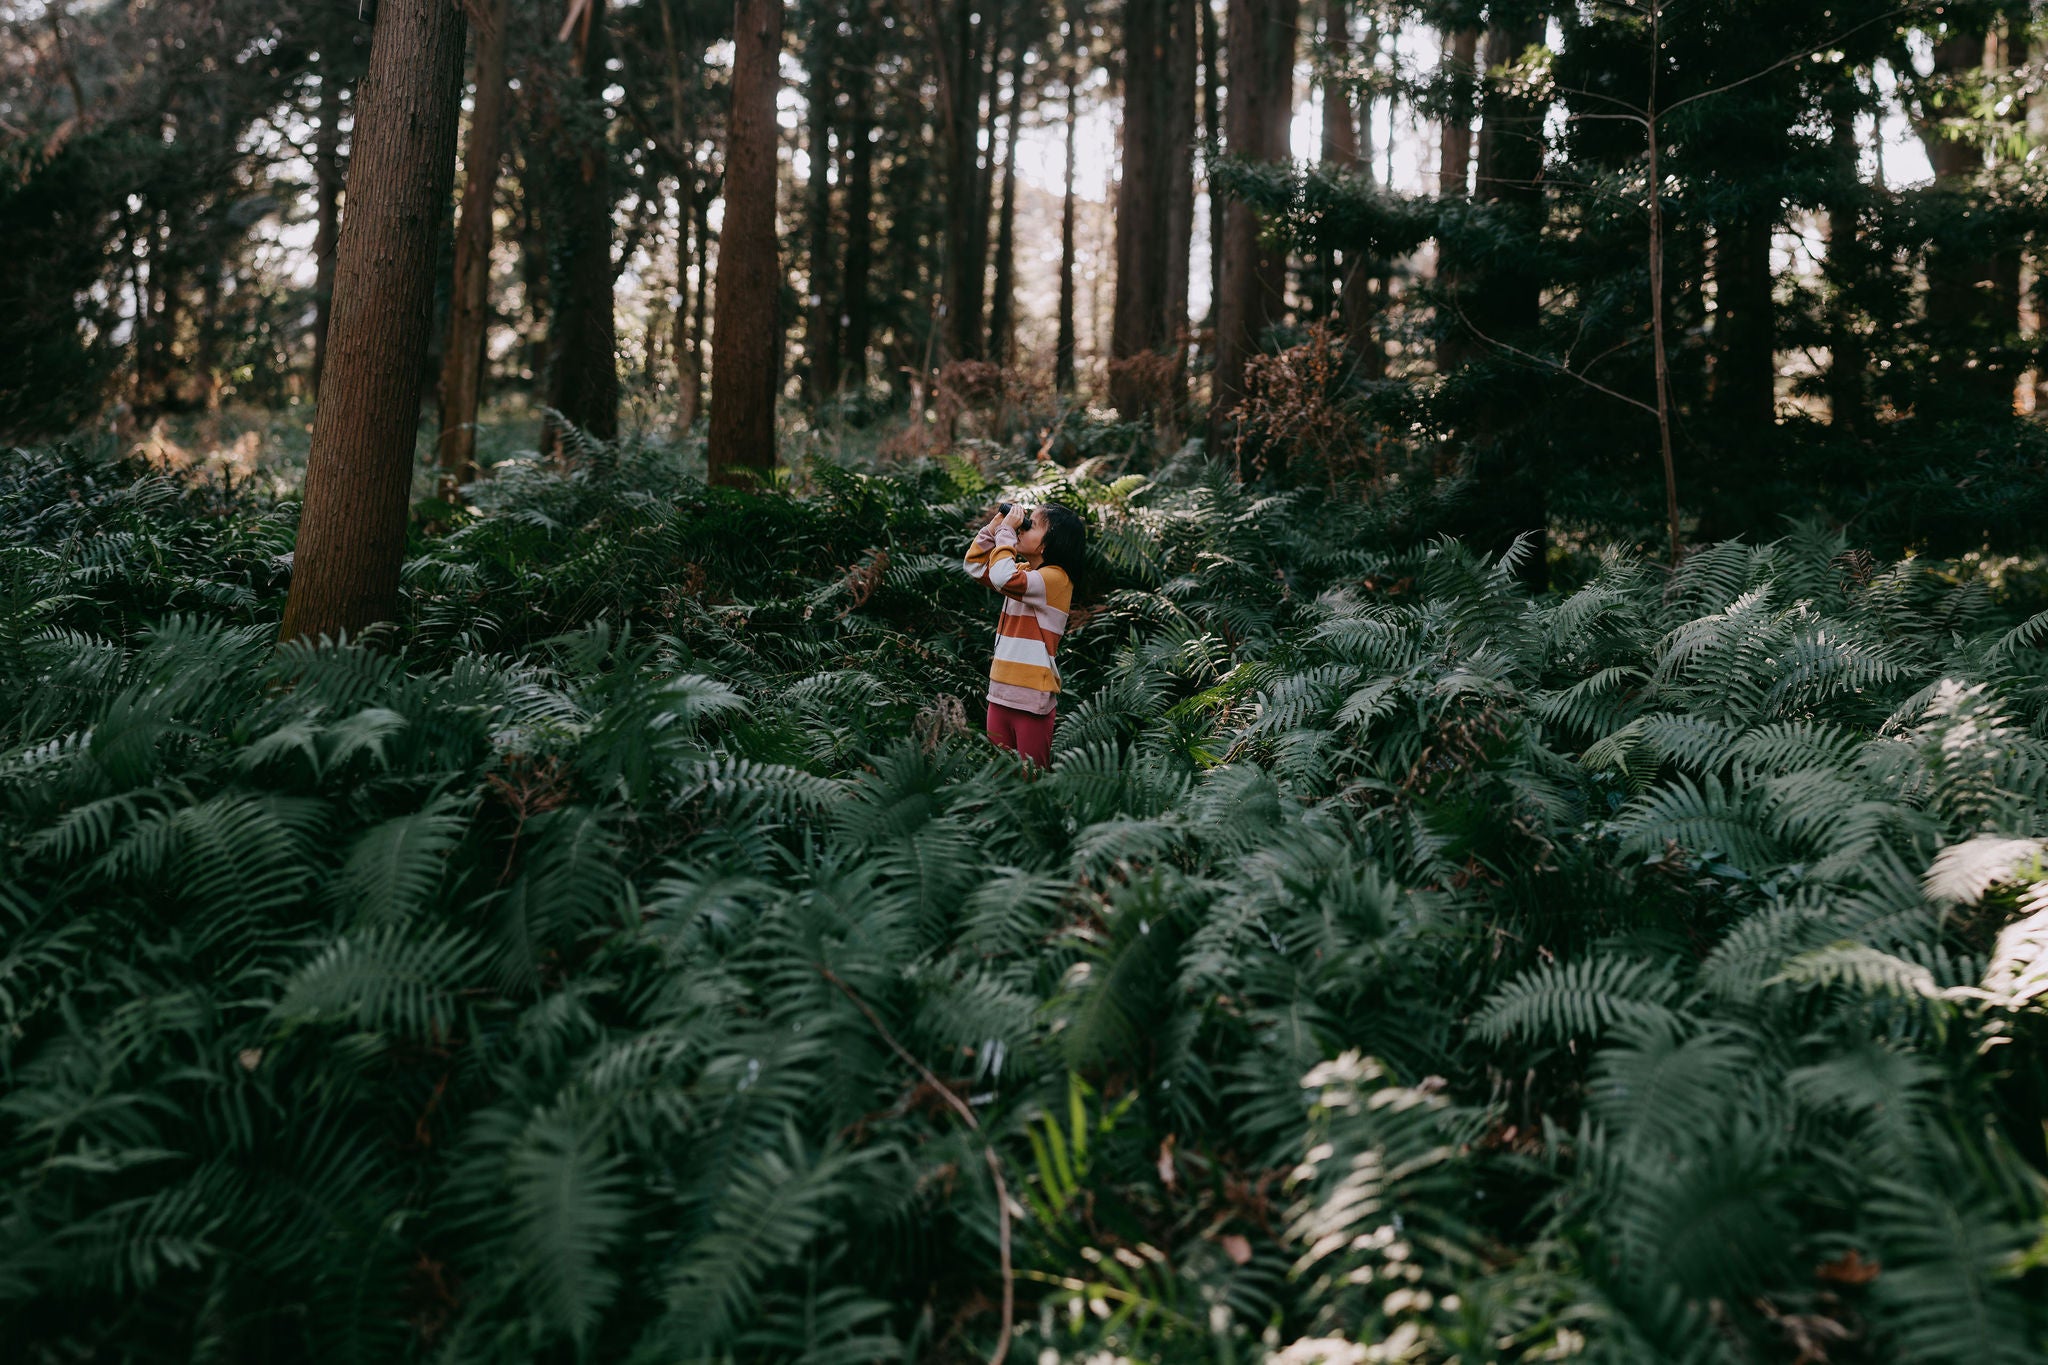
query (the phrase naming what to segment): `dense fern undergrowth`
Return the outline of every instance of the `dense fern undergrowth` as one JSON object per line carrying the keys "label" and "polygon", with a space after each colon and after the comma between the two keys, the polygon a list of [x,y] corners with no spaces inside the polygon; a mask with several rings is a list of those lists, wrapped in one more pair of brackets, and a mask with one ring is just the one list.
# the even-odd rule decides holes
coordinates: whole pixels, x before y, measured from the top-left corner
{"label": "dense fern undergrowth", "polygon": [[[1578,588],[1538,599],[1452,541],[1389,552],[1369,508],[1244,490],[1218,471],[1170,466],[1151,480],[946,464],[881,478],[816,466],[791,491],[709,492],[660,452],[599,451],[573,474],[510,462],[455,519],[416,536],[401,626],[372,644],[274,647],[295,509],[71,449],[0,460],[0,1309],[14,1360],[658,1361],[1163,1360],[2039,1361],[2048,1351],[2047,874],[2048,616],[2016,620],[1979,579],[1933,562],[1880,563],[1820,529],[1697,550],[1675,574],[1613,554]],[[1055,767],[1032,779],[977,734],[992,603],[956,566],[971,518],[1003,485],[1085,507],[1100,553],[1091,611],[1071,634]]]}

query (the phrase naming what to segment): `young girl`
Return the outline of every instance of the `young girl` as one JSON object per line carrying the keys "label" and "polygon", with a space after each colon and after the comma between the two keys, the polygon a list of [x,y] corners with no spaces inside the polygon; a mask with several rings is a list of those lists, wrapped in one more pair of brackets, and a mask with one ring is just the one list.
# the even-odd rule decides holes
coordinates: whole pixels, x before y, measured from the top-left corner
{"label": "young girl", "polygon": [[998,746],[1016,753],[1042,767],[1049,766],[1051,741],[1061,683],[1054,655],[1066,627],[1075,578],[1085,557],[1085,525],[1075,512],[1055,504],[1031,509],[1014,505],[993,517],[977,534],[965,558],[965,571],[1006,597],[999,618],[988,693],[987,733]]}

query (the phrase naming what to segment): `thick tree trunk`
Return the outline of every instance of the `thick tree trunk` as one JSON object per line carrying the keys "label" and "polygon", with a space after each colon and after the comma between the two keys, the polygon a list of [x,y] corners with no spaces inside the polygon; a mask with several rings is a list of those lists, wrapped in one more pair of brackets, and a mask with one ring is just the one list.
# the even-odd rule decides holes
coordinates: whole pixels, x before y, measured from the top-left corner
{"label": "thick tree trunk", "polygon": [[[607,81],[604,0],[590,0],[587,40],[566,81],[555,90],[550,240],[552,322],[547,403],[570,425],[602,441],[617,436],[618,388],[614,294],[612,197],[603,91]],[[563,434],[550,418],[543,435],[543,449],[561,454]]]}
{"label": "thick tree trunk", "polygon": [[[2013,379],[2008,368],[1995,362],[1992,354],[2002,337],[2003,300],[1997,298],[1999,284],[1993,254],[1973,246],[1936,244],[1928,251],[1926,317],[1933,357],[1934,382],[1928,396],[1930,405],[1944,415],[1999,416],[2010,412]],[[1985,166],[1981,146],[1968,137],[1952,137],[1936,123],[1923,124],[1922,137],[1938,186],[1964,191]],[[1934,77],[1969,86],[1969,77],[1985,65],[1986,34],[1956,31],[1933,47]],[[1931,112],[1941,119],[1967,116],[1973,94],[1967,89],[1938,97]]]}
{"label": "thick tree trunk", "polygon": [[328,399],[317,410],[282,638],[351,635],[396,615],[425,351],[431,322],[434,251],[452,189],[464,42],[463,12],[445,0],[383,0],[376,17],[369,66],[358,95],[349,171],[348,213],[340,236],[325,388]]}
{"label": "thick tree trunk", "polygon": [[[708,287],[695,160],[694,87],[685,79],[682,50],[689,31],[686,23],[679,40],[671,0],[661,0],[659,9],[670,109],[668,152],[677,178],[676,211],[677,301],[672,326],[671,352],[677,372],[677,420],[685,432],[693,426],[700,412],[702,373],[699,336],[703,291]],[[697,263],[698,279],[694,290],[689,277],[693,260]]]}
{"label": "thick tree trunk", "polygon": [[1185,408],[1186,345],[1183,339],[1189,327],[1191,261],[1194,214],[1194,142],[1197,123],[1197,78],[1200,38],[1196,6],[1204,0],[1171,0],[1172,30],[1168,48],[1172,81],[1168,95],[1166,138],[1167,168],[1165,226],[1165,269],[1163,343],[1178,356],[1172,402],[1176,411]]}
{"label": "thick tree trunk", "polygon": [[728,486],[747,484],[749,474],[768,475],[776,466],[775,415],[781,340],[778,306],[781,281],[776,232],[778,66],[783,34],[782,0],[737,0],[731,111],[728,124],[725,199],[713,327],[711,404],[707,458],[711,482]]}
{"label": "thick tree trunk", "polygon": [[[1293,99],[1293,74],[1299,14],[1299,0],[1230,0],[1227,55],[1231,86],[1225,121],[1228,153],[1257,163],[1286,160]],[[1246,364],[1283,300],[1286,260],[1284,251],[1261,241],[1259,217],[1249,205],[1234,201],[1227,206],[1222,244],[1222,269],[1217,311],[1216,361],[1211,420],[1226,417],[1242,398]]]}
{"label": "thick tree trunk", "polygon": [[[1525,255],[1534,255],[1543,220],[1543,200],[1539,180],[1544,158],[1543,121],[1546,110],[1544,102],[1498,84],[1489,84],[1482,101],[1475,178],[1476,196],[1481,202],[1497,206],[1527,240]],[[1489,271],[1472,306],[1479,308],[1492,335],[1526,331],[1536,325],[1541,281],[1529,271],[1500,268]],[[1513,66],[1526,51],[1543,43],[1544,22],[1540,19],[1518,24],[1496,24],[1487,30],[1484,58],[1485,68],[1492,72]]]}
{"label": "thick tree trunk", "polygon": [[1713,261],[1716,290],[1716,311],[1712,334],[1715,347],[1712,398],[1714,412],[1724,421],[1747,428],[1767,428],[1775,419],[1775,334],[1770,266],[1772,223],[1757,212],[1731,218],[1716,228]]}
{"label": "thick tree trunk", "polygon": [[[1537,255],[1544,214],[1539,180],[1543,159],[1543,103],[1496,75],[1516,65],[1527,50],[1543,42],[1542,20],[1496,24],[1486,30],[1482,65],[1488,75],[1480,101],[1481,118],[1474,169],[1474,198],[1488,206],[1497,231],[1511,234],[1518,244],[1482,268],[1468,265],[1448,270],[1443,283],[1462,313],[1438,358],[1458,365],[1484,354],[1492,359],[1495,342],[1528,348],[1539,321],[1540,276],[1516,263]],[[1483,377],[1460,425],[1474,486],[1458,528],[1479,550],[1503,554],[1520,535],[1532,538],[1534,552],[1523,563],[1522,580],[1535,590],[1545,585],[1546,487],[1529,454],[1533,443],[1518,431],[1525,421],[1522,396],[1514,387]],[[1446,174],[1462,176],[1446,163]]]}
{"label": "thick tree trunk", "polygon": [[1075,270],[1076,266],[1076,186],[1078,99],[1078,41],[1077,37],[1070,51],[1066,76],[1067,100],[1065,139],[1064,192],[1062,210],[1055,376],[1056,392],[1070,395],[1076,388]]}
{"label": "thick tree trunk", "polygon": [[[539,398],[543,394],[551,350],[552,312],[550,304],[548,225],[541,201],[546,196],[546,173],[535,164],[544,155],[532,141],[520,138],[519,129],[533,130],[534,111],[530,102],[525,108],[526,118],[514,121],[512,129],[515,148],[514,163],[518,184],[519,217],[517,231],[523,318],[520,327],[522,351],[522,379],[527,383],[529,396]],[[537,89],[537,77],[529,65],[522,82],[526,91]]]}
{"label": "thick tree trunk", "polygon": [[849,103],[847,174],[847,231],[843,289],[844,301],[842,350],[848,382],[857,387],[865,386],[869,375],[868,358],[873,322],[869,277],[873,269],[873,140],[876,126],[872,68],[875,50],[868,0],[854,0],[852,23],[855,63],[847,68]]}
{"label": "thick tree trunk", "polygon": [[[1199,40],[1194,0],[1127,0],[1125,15],[1127,61],[1122,129],[1123,153],[1116,219],[1116,278],[1111,337],[1111,361],[1125,361],[1175,348],[1186,323],[1193,206],[1192,152],[1195,121],[1195,76]],[[1110,400],[1126,418],[1134,418],[1159,401],[1178,406],[1173,394],[1161,393],[1137,367],[1111,365]]]}
{"label": "thick tree trunk", "polygon": [[978,359],[984,334],[982,312],[987,220],[981,209],[982,168],[979,148],[983,21],[976,17],[972,0],[953,0],[942,36],[942,60],[939,65],[941,151],[945,170],[945,255],[942,290],[944,352],[948,359]]}
{"label": "thick tree trunk", "polygon": [[490,0],[479,12],[474,54],[475,94],[465,158],[465,180],[455,241],[453,292],[441,379],[438,453],[440,496],[451,500],[458,486],[476,478],[476,423],[484,375],[495,196],[502,154],[503,115],[507,94],[508,0]]}
{"label": "thick tree trunk", "polygon": [[1324,0],[1324,45],[1329,68],[1323,83],[1323,104],[1321,160],[1342,170],[1356,170],[1359,166],[1359,141],[1357,115],[1350,85],[1345,73],[1350,57],[1350,39],[1347,0]]}
{"label": "thick tree trunk", "polygon": [[[1216,17],[1213,0],[1196,0],[1198,10],[1202,92],[1201,121],[1205,172],[1211,161],[1220,152],[1223,99],[1219,25]],[[1213,323],[1221,276],[1221,246],[1225,213],[1224,201],[1211,185],[1208,195],[1209,297],[1209,320]]]}
{"label": "thick tree trunk", "polygon": [[329,55],[320,72],[320,123],[316,134],[313,164],[316,200],[316,228],[313,250],[317,269],[313,293],[313,353],[311,385],[317,400],[325,365],[334,281],[335,251],[339,230],[343,169],[340,150],[343,84],[336,59]]}
{"label": "thick tree trunk", "polygon": [[220,387],[219,340],[220,331],[219,310],[221,295],[221,264],[217,258],[206,262],[200,269],[200,304],[195,330],[194,380],[196,387],[191,402],[208,412],[218,411]]}
{"label": "thick tree trunk", "polygon": [[1452,83],[1450,93],[1451,111],[1441,124],[1438,194],[1445,199],[1466,197],[1473,145],[1472,118],[1476,88],[1476,63],[1480,33],[1477,28],[1463,28],[1451,33],[1443,59],[1445,74]]}
{"label": "thick tree trunk", "polygon": [[961,314],[961,327],[975,329],[973,358],[985,358],[992,227],[994,222],[995,186],[999,173],[996,151],[1001,108],[999,97],[1000,65],[1010,16],[1001,6],[992,6],[981,22],[986,42],[977,77],[982,96],[976,140],[978,145],[971,245],[972,259],[968,277],[969,295]]}
{"label": "thick tree trunk", "polygon": [[1126,0],[1124,11],[1125,52],[1121,174],[1116,198],[1115,281],[1110,350],[1110,401],[1127,421],[1146,413],[1154,397],[1135,368],[1117,363],[1157,351],[1164,339],[1166,271],[1167,187],[1172,150],[1166,144],[1172,83],[1169,56],[1171,37],[1170,0]]}
{"label": "thick tree trunk", "polygon": [[144,315],[138,319],[137,366],[134,405],[142,417],[154,416],[169,403],[178,363],[175,346],[183,287],[179,265],[173,256],[180,239],[170,210],[156,214],[156,223],[146,232],[148,264]]}
{"label": "thick tree trunk", "polygon": [[1010,366],[1014,356],[1015,230],[1017,180],[1017,157],[1025,74],[1024,45],[1020,42],[1013,45],[1010,69],[1005,141],[990,317],[989,354],[999,365]]}
{"label": "thick tree trunk", "polygon": [[1858,227],[1858,206],[1863,192],[1858,172],[1859,148],[1855,125],[1857,110],[1854,83],[1844,81],[1829,97],[1834,172],[1827,193],[1827,243],[1825,269],[1831,289],[1827,316],[1830,356],[1826,384],[1830,405],[1830,425],[1844,433],[1856,434],[1867,426],[1869,415],[1866,379],[1869,352],[1856,325],[1854,293],[1868,266]]}
{"label": "thick tree trunk", "polygon": [[[2018,245],[2001,245],[1992,252],[1989,275],[1991,288],[1985,302],[1989,323],[1979,363],[1996,377],[1986,381],[1994,402],[2002,401],[2010,411],[2023,363],[2016,352],[2021,326],[2023,255]],[[2008,15],[2000,38],[1999,64],[2003,78],[2014,82],[2027,64],[2030,39],[2028,15]],[[2018,129],[2023,140],[2028,124],[2028,83],[2021,78],[2006,118]]]}
{"label": "thick tree trunk", "polygon": [[806,43],[809,86],[805,93],[808,109],[809,300],[805,338],[805,396],[815,405],[839,390],[839,318],[841,311],[832,228],[831,173],[833,166],[831,134],[838,15],[829,5],[815,15]]}
{"label": "thick tree trunk", "polygon": [[[703,411],[704,369],[704,346],[707,322],[707,301],[713,290],[709,251],[708,194],[693,194],[694,212],[693,251],[697,274],[697,283],[691,300],[687,328],[680,347],[678,418],[685,430],[694,426]],[[678,326],[684,325],[679,314]]]}

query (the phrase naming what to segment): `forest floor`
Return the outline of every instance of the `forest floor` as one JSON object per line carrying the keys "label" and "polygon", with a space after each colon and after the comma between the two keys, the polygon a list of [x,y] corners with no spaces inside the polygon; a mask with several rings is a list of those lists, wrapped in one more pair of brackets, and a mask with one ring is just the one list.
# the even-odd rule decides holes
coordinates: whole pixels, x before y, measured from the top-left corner
{"label": "forest floor", "polygon": [[[0,1317],[31,1358],[628,1359],[657,1354],[781,1361],[1135,1359],[2032,1361],[2048,1350],[2048,872],[2048,625],[1979,562],[1881,561],[1824,527],[1695,550],[1677,572],[1589,546],[1564,590],[1532,599],[1511,571],[1448,540],[1394,542],[1371,501],[1247,488],[1190,452],[1144,476],[972,448],[874,470],[810,460],[770,492],[707,490],[695,446],[629,440],[559,468],[504,452],[468,509],[418,522],[399,623],[366,643],[278,646],[303,424],[288,415],[174,443],[201,457],[170,471],[90,445],[0,453],[0,690],[0,879]],[[1067,684],[1050,772],[1024,772],[977,731],[995,604],[958,564],[974,522],[997,496],[1064,500],[1088,515],[1097,564],[1061,659]],[[233,480],[209,474],[208,450],[250,453]]]}

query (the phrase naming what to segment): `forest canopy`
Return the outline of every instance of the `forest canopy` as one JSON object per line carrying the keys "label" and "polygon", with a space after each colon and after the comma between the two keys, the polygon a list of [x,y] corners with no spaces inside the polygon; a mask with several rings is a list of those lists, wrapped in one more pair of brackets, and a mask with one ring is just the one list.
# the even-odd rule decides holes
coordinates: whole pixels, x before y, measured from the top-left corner
{"label": "forest canopy", "polygon": [[[0,0],[0,1243],[0,1337],[25,1361],[1237,1362],[2035,1362],[2048,1357],[2048,66],[2048,23],[2031,0],[1118,0]],[[986,556],[1011,556],[1045,667],[1049,765],[998,749],[991,655],[1017,636]],[[1067,599],[1044,597],[1048,569],[1004,509],[1062,508]]]}

